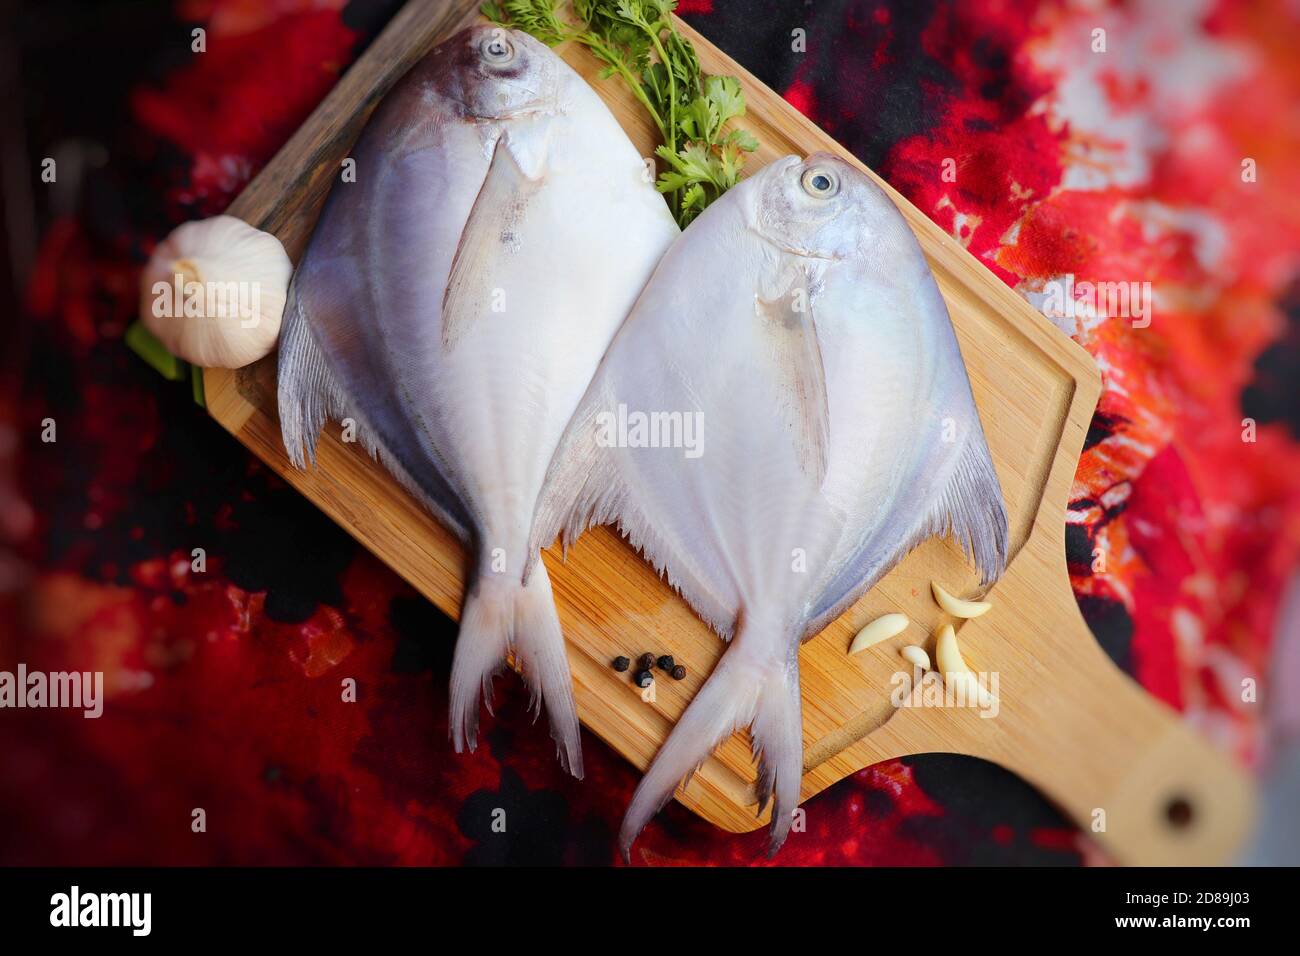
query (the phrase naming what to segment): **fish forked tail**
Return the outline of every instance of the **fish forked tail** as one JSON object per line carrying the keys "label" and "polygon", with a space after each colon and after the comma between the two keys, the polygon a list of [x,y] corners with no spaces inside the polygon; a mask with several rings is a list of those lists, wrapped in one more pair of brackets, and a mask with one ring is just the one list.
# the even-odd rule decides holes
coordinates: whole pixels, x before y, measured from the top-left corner
{"label": "fish forked tail", "polygon": [[456,753],[476,749],[480,698],[492,714],[492,679],[504,669],[508,653],[513,651],[520,671],[531,691],[531,706],[536,716],[544,704],[560,762],[564,769],[581,780],[583,773],[580,734],[568,660],[545,564],[538,561],[525,585],[515,577],[488,571],[480,573],[466,597],[454,653],[450,689],[449,733]]}
{"label": "fish forked tail", "polygon": [[743,627],[677,723],[637,787],[622,822],[618,843],[625,862],[630,862],[630,846],[650,819],[670,800],[675,791],[732,732],[749,725],[754,753],[758,761],[758,814],[773,800],[768,856],[774,855],[787,838],[799,797],[803,765],[801,705],[796,643],[789,641],[790,653],[786,659],[755,651],[752,646],[764,644]]}

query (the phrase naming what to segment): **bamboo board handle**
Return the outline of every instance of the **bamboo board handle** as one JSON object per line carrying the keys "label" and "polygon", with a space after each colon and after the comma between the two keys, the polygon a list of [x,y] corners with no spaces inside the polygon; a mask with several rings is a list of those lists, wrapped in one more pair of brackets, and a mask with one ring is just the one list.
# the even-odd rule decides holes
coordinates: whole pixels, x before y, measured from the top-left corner
{"label": "bamboo board handle", "polygon": [[[1107,829],[1098,835],[1112,858],[1135,865],[1186,865],[1227,862],[1247,837],[1254,814],[1254,789],[1251,780],[1229,759],[1187,727],[1175,712],[1141,690],[1134,682],[1107,661],[1105,675],[1095,686],[1101,700],[1113,700],[1128,714],[1132,726],[1142,730],[1112,742],[1108,749],[1114,773],[1097,778],[1098,794],[1076,794],[1079,804],[1070,809],[1076,820],[1092,801],[1100,808],[1114,808],[1106,817]],[[1076,736],[1089,730],[1085,721],[1071,728]]]}
{"label": "bamboo board handle", "polygon": [[[1242,845],[1249,831],[1254,805],[1253,785],[1232,762],[1186,727],[1175,712],[1150,696],[1107,660],[1102,667],[1079,675],[1079,688],[1105,701],[1126,730],[1099,743],[1097,713],[1081,707],[1066,711],[1060,723],[1030,738],[1032,745],[1020,748],[1014,759],[1004,761],[1008,768],[1034,784],[1102,845],[1109,857],[1124,865],[1179,866],[1223,864]],[[1051,759],[1052,755],[1086,755],[1099,763],[1086,781],[1076,781],[1068,766]]]}
{"label": "bamboo board handle", "polygon": [[[1108,659],[1088,629],[1071,594],[1064,586],[1049,608],[995,608],[984,617],[965,622],[959,637],[972,670],[982,669],[971,659],[986,646],[1013,644],[1022,651],[1010,671],[1001,672],[997,716],[987,720],[970,712],[954,717],[987,723],[983,733],[965,737],[982,741],[977,755],[998,763],[1039,789],[1102,846],[1112,860],[1127,865],[1209,865],[1227,863],[1249,833],[1255,805],[1254,782],[1233,762],[1188,728],[1176,712],[1151,696]],[[994,653],[986,662],[994,668],[1001,656]],[[1068,581],[1062,565],[1057,580]]]}

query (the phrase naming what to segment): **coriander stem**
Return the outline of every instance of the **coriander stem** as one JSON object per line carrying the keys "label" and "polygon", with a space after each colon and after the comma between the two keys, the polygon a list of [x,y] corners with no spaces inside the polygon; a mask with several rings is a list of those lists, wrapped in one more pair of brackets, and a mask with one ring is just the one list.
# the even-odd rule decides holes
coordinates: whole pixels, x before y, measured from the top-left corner
{"label": "coriander stem", "polygon": [[[672,152],[677,153],[677,126],[675,116],[677,100],[675,77],[672,65],[662,44],[659,35],[662,23],[671,31],[671,21],[665,18],[645,27],[668,78],[669,92],[669,119],[668,130],[665,134],[665,141]],[[675,212],[679,211],[680,203],[679,190],[673,190],[670,197]]]}
{"label": "coriander stem", "polygon": [[672,137],[669,143],[671,149],[676,152],[676,130],[675,111],[677,100],[675,78],[671,63],[661,43],[659,36],[659,24],[657,23],[647,29],[656,52],[664,66],[668,77],[669,91],[669,125],[672,132]]}
{"label": "coriander stem", "polygon": [[651,116],[662,136],[666,139],[667,133],[661,116],[650,102],[639,81],[630,71],[614,51],[607,47],[592,32],[580,35],[575,35],[575,39],[591,48],[596,53],[621,76],[629,89]]}

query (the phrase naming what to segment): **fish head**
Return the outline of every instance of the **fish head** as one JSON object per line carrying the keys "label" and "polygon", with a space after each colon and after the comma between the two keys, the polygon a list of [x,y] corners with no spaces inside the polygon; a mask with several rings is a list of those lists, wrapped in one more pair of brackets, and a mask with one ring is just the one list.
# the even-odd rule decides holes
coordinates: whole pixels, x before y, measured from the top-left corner
{"label": "fish head", "polygon": [[466,118],[485,121],[501,121],[550,109],[557,100],[560,78],[555,54],[541,42],[523,32],[495,25],[487,24],[468,28],[438,48],[430,82],[436,92],[459,106]]}
{"label": "fish head", "polygon": [[747,213],[750,227],[776,246],[795,255],[832,260],[851,258],[860,250],[897,230],[898,213],[873,180],[849,163],[829,153],[816,152],[803,159],[793,155],[772,162],[752,178]]}

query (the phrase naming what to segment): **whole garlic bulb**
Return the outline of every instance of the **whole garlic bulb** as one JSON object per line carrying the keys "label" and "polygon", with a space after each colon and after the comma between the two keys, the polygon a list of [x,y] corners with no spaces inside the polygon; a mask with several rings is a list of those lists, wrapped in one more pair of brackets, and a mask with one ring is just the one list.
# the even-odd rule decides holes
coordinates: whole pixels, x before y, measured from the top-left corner
{"label": "whole garlic bulb", "polygon": [[224,215],[180,225],[157,247],[143,272],[141,283],[141,319],[147,327],[174,356],[203,367],[240,368],[268,354],[276,343],[293,266],[278,239],[234,217]]}

